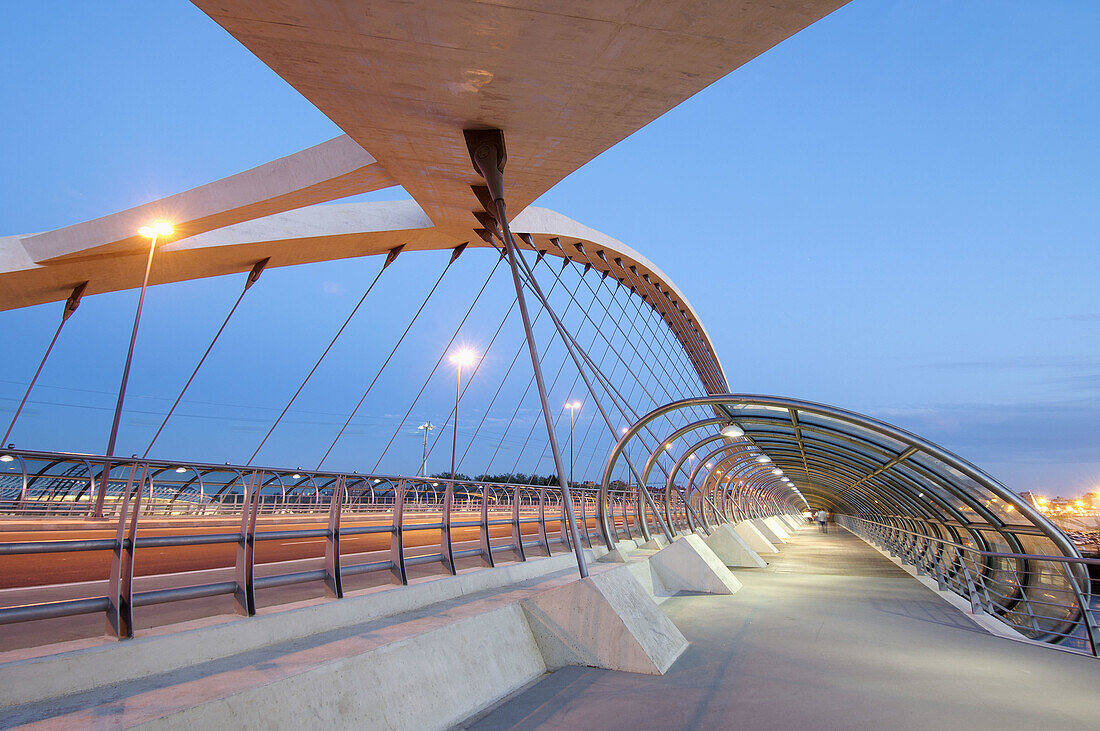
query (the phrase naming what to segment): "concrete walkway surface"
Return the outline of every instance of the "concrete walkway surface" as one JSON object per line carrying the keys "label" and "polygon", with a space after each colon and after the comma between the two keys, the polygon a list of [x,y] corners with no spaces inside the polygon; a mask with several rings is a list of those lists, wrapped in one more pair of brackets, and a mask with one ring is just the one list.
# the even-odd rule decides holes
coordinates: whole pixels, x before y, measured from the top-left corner
{"label": "concrete walkway surface", "polygon": [[649,676],[571,666],[551,674],[466,725],[473,729],[538,728],[668,729],[719,728],[772,729],[1059,729],[1100,727],[1100,660],[991,636],[854,535],[836,527],[825,536],[812,529],[800,529],[764,569],[737,569],[744,588],[732,596],[676,595],[661,606],[692,644],[665,676]]}

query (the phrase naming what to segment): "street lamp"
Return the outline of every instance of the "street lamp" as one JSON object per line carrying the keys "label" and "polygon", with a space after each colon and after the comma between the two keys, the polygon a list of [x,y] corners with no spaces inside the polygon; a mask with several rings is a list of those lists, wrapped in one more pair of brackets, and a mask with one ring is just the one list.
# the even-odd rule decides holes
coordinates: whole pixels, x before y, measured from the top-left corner
{"label": "street lamp", "polygon": [[452,436],[451,475],[452,483],[455,479],[458,420],[458,413],[461,384],[461,369],[472,365],[478,360],[475,352],[467,348],[463,348],[449,356],[449,361],[457,366],[456,388],[456,396],[454,414],[454,428]]}
{"label": "street lamp", "polygon": [[565,408],[569,409],[570,413],[570,431],[569,440],[570,462],[570,470],[569,481],[571,487],[573,484],[573,465],[574,461],[573,446],[573,435],[575,420],[575,411],[581,408],[581,404],[578,400],[565,404]]}
{"label": "street lamp", "polygon": [[426,465],[428,449],[428,433],[436,428],[429,420],[420,425],[416,428],[424,432],[422,459],[419,475],[423,477],[427,477]]}
{"label": "street lamp", "polygon": [[156,244],[159,236],[167,236],[173,234],[173,228],[169,223],[161,221],[150,225],[142,226],[137,232],[142,236],[150,240],[146,265],[135,316],[128,352],[125,363],[108,443],[106,452],[106,456],[113,456],[131,363],[138,331],[142,308],[149,277]]}

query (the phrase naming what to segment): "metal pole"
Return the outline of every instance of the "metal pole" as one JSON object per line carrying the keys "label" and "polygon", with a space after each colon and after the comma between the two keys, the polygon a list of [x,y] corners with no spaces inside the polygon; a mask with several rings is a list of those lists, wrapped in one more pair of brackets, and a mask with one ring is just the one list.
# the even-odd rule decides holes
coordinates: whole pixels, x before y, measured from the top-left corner
{"label": "metal pole", "polygon": [[105,455],[109,457],[113,456],[125,395],[143,304],[158,235],[155,230],[150,239],[150,243],[145,270],[135,315],[133,327],[121,381],[110,434]]}
{"label": "metal pole", "polygon": [[436,427],[428,420],[417,428],[424,432],[424,439],[422,457],[422,461],[420,469],[420,476],[427,477],[426,465],[428,453],[428,433]]}
{"label": "metal pole", "polygon": [[574,419],[575,409],[570,405],[570,435],[569,439],[570,461],[570,485],[572,485],[574,480],[574,460],[573,445],[574,423]]}
{"label": "metal pole", "polygon": [[544,380],[520,278],[514,241],[507,218],[503,192],[503,171],[505,156],[503,134],[498,131],[466,131],[466,139],[475,167],[485,180],[495,208],[495,216],[503,233],[505,248],[508,258],[539,395],[552,453],[561,484],[563,505],[581,577],[586,578],[589,574],[574,513],[569,481],[562,479],[565,473],[554,428]]}
{"label": "metal pole", "polygon": [[458,420],[458,412],[461,383],[461,373],[462,365],[457,365],[456,392],[454,420],[454,425],[452,437],[452,448],[450,478],[455,481],[457,436]]}

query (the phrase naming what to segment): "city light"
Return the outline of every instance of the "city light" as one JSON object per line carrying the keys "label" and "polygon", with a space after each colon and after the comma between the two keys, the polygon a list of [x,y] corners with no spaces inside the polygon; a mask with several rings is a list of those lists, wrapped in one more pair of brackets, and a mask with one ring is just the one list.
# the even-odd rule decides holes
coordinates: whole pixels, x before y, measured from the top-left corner
{"label": "city light", "polygon": [[477,359],[476,353],[470,349],[464,348],[452,354],[449,358],[450,362],[460,367],[467,367],[474,364]]}

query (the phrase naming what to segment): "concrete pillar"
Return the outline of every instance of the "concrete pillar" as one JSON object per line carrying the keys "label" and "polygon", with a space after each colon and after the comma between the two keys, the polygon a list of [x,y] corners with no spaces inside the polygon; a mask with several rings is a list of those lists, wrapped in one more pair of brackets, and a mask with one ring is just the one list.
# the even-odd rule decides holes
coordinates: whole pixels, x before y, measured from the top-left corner
{"label": "concrete pillar", "polygon": [[774,544],[780,545],[786,541],[779,537],[774,528],[763,519],[755,518],[750,521],[764,536],[767,540]]}
{"label": "concrete pillar", "polygon": [[532,633],[548,668],[577,665],[656,675],[665,673],[689,645],[680,631],[648,595],[626,565],[592,575],[521,601]]}
{"label": "concrete pillar", "polygon": [[755,524],[752,520],[745,520],[734,526],[734,531],[743,538],[748,546],[757,553],[761,555],[773,554],[779,552],[773,543]]}
{"label": "concrete pillar", "polygon": [[729,567],[750,567],[763,568],[768,564],[750,547],[742,536],[738,534],[730,524],[723,524],[714,529],[711,535],[704,538],[705,542],[725,565]]}
{"label": "concrete pillar", "polygon": [[692,534],[679,537],[670,545],[653,555],[649,560],[650,565],[665,587],[672,593],[683,591],[713,594],[733,594],[741,588],[741,583],[699,536]]}
{"label": "concrete pillar", "polygon": [[790,533],[779,518],[775,516],[771,516],[764,519],[765,523],[769,526],[780,540],[785,543],[790,540],[791,536]]}

